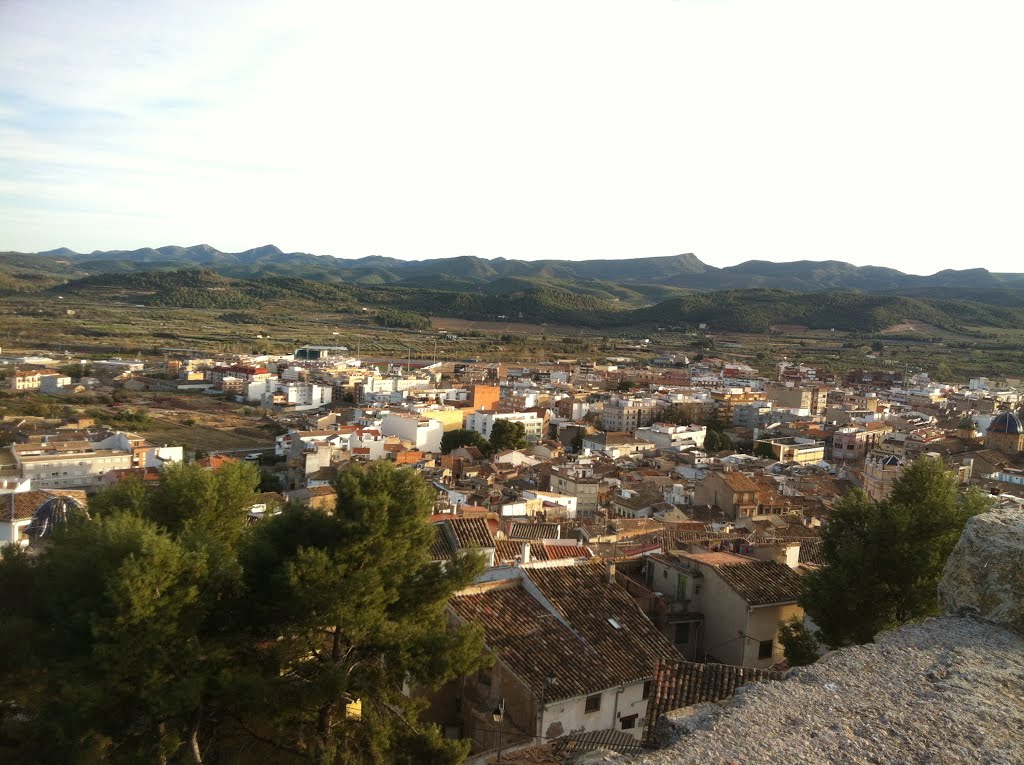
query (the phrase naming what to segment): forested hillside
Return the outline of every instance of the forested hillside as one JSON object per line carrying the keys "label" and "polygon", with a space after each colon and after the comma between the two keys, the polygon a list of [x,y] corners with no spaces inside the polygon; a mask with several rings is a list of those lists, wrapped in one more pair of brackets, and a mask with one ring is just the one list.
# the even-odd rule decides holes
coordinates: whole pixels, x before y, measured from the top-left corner
{"label": "forested hillside", "polygon": [[[425,316],[488,320],[562,323],[593,327],[665,327],[691,328],[703,323],[718,329],[762,333],[778,323],[848,331],[877,331],[912,319],[951,331],[969,326],[1024,327],[1024,308],[1018,305],[995,306],[963,300],[941,300],[845,291],[798,292],[769,289],[728,290],[696,292],[607,288],[586,293],[527,280],[506,282],[506,291],[492,292],[312,281],[293,277],[267,277],[256,279],[233,279],[204,268],[181,271],[94,275],[64,284],[50,292],[164,307],[237,310],[258,309],[276,305],[344,313],[368,310],[391,312],[379,321],[386,326],[426,326]],[[651,297],[668,293],[675,296],[654,303]]]}

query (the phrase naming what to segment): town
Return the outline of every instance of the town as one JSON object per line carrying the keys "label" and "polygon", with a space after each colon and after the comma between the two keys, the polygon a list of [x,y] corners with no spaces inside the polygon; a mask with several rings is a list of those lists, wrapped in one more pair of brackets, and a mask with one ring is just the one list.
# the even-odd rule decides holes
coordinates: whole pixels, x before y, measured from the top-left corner
{"label": "town", "polygon": [[432,492],[430,557],[442,568],[471,553],[483,559],[484,570],[447,600],[449,623],[478,627],[494,664],[426,694],[424,718],[450,739],[471,741],[471,762],[552,762],[598,748],[633,754],[658,745],[661,716],[693,704],[727,699],[746,683],[779,681],[793,665],[784,632],[810,624],[801,595],[803,578],[823,566],[822,533],[834,508],[853,489],[884,503],[912,464],[931,460],[953,475],[961,491],[978,490],[992,508],[1024,509],[1024,380],[975,378],[963,383],[889,370],[831,371],[781,360],[770,378],[739,360],[671,353],[652,358],[566,358],[534,363],[360,358],[345,346],[306,345],[286,354],[210,354],[168,347],[151,359],[56,359],[27,355],[4,355],[0,473],[0,542],[38,551],[71,515],[89,515],[90,498],[122,483],[157,488],[165,471],[185,462],[214,473],[242,463],[259,470],[259,487],[246,506],[246,528],[301,507],[335,514],[340,477],[354,466],[385,462],[419,475]]}

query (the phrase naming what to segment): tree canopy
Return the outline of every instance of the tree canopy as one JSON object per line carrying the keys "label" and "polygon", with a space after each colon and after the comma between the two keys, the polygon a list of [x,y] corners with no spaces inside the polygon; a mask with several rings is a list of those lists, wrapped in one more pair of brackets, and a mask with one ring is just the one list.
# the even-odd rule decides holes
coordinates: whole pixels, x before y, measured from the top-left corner
{"label": "tree canopy", "polygon": [[14,706],[0,708],[0,760],[7,762],[100,762],[105,763],[235,761],[242,756],[267,761],[304,761],[325,764],[459,762],[468,750],[464,742],[445,740],[436,728],[419,720],[424,703],[402,689],[436,687],[453,678],[477,671],[485,659],[479,629],[449,629],[444,610],[452,592],[470,582],[484,565],[478,556],[459,557],[442,567],[428,554],[436,533],[428,521],[434,492],[415,471],[380,462],[342,469],[335,485],[339,500],[334,514],[293,505],[251,527],[244,522],[260,476],[247,463],[206,472],[193,465],[169,467],[153,490],[129,481],[99,493],[92,504],[94,520],[77,519],[60,528],[35,555],[8,546],[0,563],[0,637],[7,647],[0,655],[0,698],[13,700]]}
{"label": "tree canopy", "polygon": [[488,454],[491,450],[491,444],[483,435],[475,431],[466,429],[459,429],[445,432],[442,437],[441,442],[441,452],[445,455],[458,448],[470,446],[479,448],[483,454]]}
{"label": "tree canopy", "polygon": [[524,423],[507,420],[497,419],[493,424],[489,441],[493,451],[524,449],[528,444]]}
{"label": "tree canopy", "polygon": [[938,613],[937,587],[943,567],[968,518],[988,506],[986,498],[975,492],[958,494],[955,475],[937,459],[922,457],[910,464],[895,482],[889,499],[876,503],[860,491],[849,492],[834,508],[822,535],[822,550],[826,566],[805,576],[801,602],[818,627],[823,641],[832,646],[870,642],[877,632]]}

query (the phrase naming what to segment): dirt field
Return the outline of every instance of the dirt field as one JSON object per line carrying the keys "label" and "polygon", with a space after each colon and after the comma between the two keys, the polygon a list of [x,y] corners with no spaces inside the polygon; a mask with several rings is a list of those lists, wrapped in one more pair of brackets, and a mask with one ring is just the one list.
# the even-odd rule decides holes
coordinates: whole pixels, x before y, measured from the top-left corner
{"label": "dirt field", "polygon": [[568,325],[554,324],[534,324],[515,322],[497,322],[433,317],[431,321],[434,328],[438,330],[459,331],[474,330],[484,332],[539,335],[543,334],[552,335],[579,334],[598,335],[603,334],[598,330]]}
{"label": "dirt field", "polygon": [[236,433],[230,430],[219,430],[213,427],[198,424],[189,426],[164,418],[154,416],[152,425],[138,433],[154,443],[174,443],[189,447],[206,451],[216,451],[266,447],[273,445],[273,440],[269,435],[264,439],[258,439]]}

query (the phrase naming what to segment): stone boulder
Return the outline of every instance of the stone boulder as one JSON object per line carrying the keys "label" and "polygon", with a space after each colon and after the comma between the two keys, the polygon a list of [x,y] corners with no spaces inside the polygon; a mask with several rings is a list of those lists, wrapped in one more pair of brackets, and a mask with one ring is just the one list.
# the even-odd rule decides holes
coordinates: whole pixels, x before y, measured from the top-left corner
{"label": "stone boulder", "polygon": [[940,603],[946,612],[952,614],[970,614],[990,622],[1003,625],[1024,635],[1024,511],[1007,509],[984,513],[970,519],[946,564],[939,587]]}

